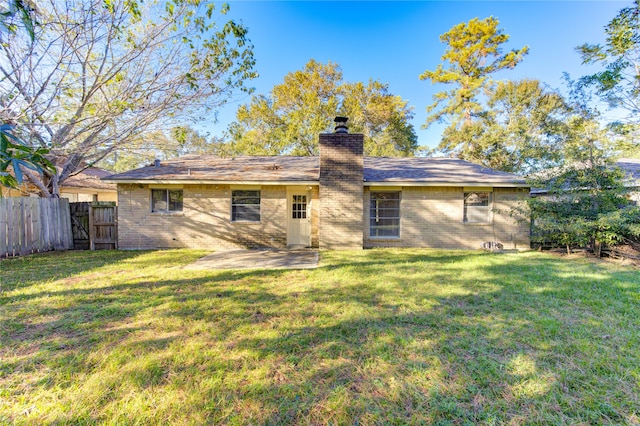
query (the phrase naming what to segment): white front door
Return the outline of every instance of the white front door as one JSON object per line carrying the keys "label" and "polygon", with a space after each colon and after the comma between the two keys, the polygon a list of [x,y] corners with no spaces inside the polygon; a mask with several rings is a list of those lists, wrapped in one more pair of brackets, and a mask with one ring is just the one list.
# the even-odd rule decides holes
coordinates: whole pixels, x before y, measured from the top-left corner
{"label": "white front door", "polygon": [[310,193],[303,191],[296,192],[288,192],[288,246],[302,246],[307,247],[311,245],[311,224]]}

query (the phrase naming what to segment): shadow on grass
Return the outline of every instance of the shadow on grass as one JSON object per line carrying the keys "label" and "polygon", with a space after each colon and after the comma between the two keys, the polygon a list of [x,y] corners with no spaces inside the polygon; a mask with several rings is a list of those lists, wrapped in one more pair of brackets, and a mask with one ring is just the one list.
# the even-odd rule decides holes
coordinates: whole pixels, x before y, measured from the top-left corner
{"label": "shadow on grass", "polygon": [[[268,379],[258,392],[240,388],[243,398],[252,399],[273,413],[266,422],[274,424],[326,419],[327,412],[314,414],[314,409],[300,410],[292,420],[290,410],[280,409],[294,395],[297,407],[328,406],[334,397],[349,405],[351,412],[343,412],[343,421],[352,422],[367,419],[376,422],[430,422],[483,423],[497,420],[504,422],[518,418],[550,422],[627,423],[638,409],[637,384],[627,378],[640,360],[635,348],[640,339],[630,331],[640,326],[628,301],[601,311],[589,309],[593,302],[581,291],[573,293],[564,287],[547,293],[507,294],[501,290],[436,299],[433,307],[408,313],[402,307],[381,305],[367,289],[345,301],[360,304],[369,300],[372,305],[363,318],[339,320],[316,326],[278,327],[278,313],[261,317],[263,324],[281,329],[281,335],[275,337],[245,336],[235,342],[234,349],[254,354],[257,365],[285,359],[290,375],[280,381]],[[320,292],[313,296],[323,300],[337,295]],[[411,297],[418,299],[430,296],[417,290]],[[588,291],[610,283],[593,283]],[[576,307],[576,297],[584,299]]]}
{"label": "shadow on grass", "polygon": [[[640,338],[632,331],[640,328],[638,309],[640,281],[636,271],[612,271],[541,256],[520,257],[463,252],[407,253],[400,251],[366,251],[345,257],[333,252],[322,253],[322,266],[311,271],[200,271],[183,278],[173,274],[102,286],[36,292],[4,300],[26,314],[16,313],[3,325],[0,355],[12,355],[1,363],[1,380],[22,380],[25,371],[48,371],[39,386],[52,393],[69,386],[69,376],[88,377],[113,362],[119,373],[97,387],[113,398],[91,412],[53,419],[72,422],[85,416],[94,421],[105,420],[95,413],[121,400],[124,408],[131,393],[151,388],[179,388],[190,396],[185,411],[195,411],[208,422],[219,423],[500,423],[513,422],[550,423],[627,423],[640,408],[633,373],[640,361],[637,349]],[[149,260],[125,251],[119,261],[133,268],[145,267]],[[69,278],[79,266],[65,262],[59,273]],[[12,400],[34,396],[16,389]],[[46,298],[64,301],[47,306]],[[180,419],[180,409],[172,417]]]}
{"label": "shadow on grass", "polygon": [[35,283],[41,283],[50,280],[62,279],[118,262],[134,259],[147,253],[142,251],[127,251],[105,250],[103,251],[55,251],[30,255],[14,258],[0,260],[0,270],[2,274],[2,286],[5,291],[11,290],[17,287],[27,287]]}

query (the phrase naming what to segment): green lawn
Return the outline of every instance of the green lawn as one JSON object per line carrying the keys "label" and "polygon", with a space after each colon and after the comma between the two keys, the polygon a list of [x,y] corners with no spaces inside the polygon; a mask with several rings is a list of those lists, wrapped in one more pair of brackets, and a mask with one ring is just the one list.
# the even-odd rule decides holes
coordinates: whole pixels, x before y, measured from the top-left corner
{"label": "green lawn", "polygon": [[33,424],[335,424],[640,424],[640,270],[626,267],[558,257],[536,252],[516,254],[421,250],[372,250],[352,252],[323,252],[319,269],[291,271],[195,271],[182,268],[206,252],[187,250],[143,252],[73,252],[44,254],[2,261],[0,304],[0,423]]}

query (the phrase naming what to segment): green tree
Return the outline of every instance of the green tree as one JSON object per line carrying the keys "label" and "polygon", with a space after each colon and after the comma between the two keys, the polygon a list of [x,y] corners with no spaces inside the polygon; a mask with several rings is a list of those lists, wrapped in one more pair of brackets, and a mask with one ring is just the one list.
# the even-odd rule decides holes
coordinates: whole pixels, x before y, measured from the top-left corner
{"label": "green tree", "polygon": [[[51,171],[55,170],[53,166],[44,156],[50,151],[46,148],[40,147],[33,148],[25,145],[23,141],[14,134],[14,126],[4,122],[0,123],[0,185],[10,188],[18,189],[23,182],[23,172],[25,168],[41,174],[44,169]],[[0,31],[15,32],[21,24],[33,42],[35,38],[34,28],[35,22],[34,17],[35,9],[21,0],[9,0],[6,4],[6,9],[0,10]]]}
{"label": "green tree", "polygon": [[[545,168],[559,165],[562,160],[563,148],[568,135],[568,129],[565,122],[570,114],[570,108],[562,96],[546,87],[539,80],[526,79],[519,81],[499,81],[487,93],[486,110],[479,114],[471,123],[458,127],[450,126],[444,130],[444,139],[459,148],[456,152],[459,157],[496,169],[517,174],[526,174]],[[473,144],[465,143],[470,140],[474,140]]]}
{"label": "green tree", "polygon": [[597,89],[596,93],[613,109],[624,110],[629,114],[621,120],[617,120],[610,126],[615,132],[622,143],[620,147],[628,153],[637,153],[640,148],[640,0],[635,0],[631,6],[621,9],[605,28],[606,41],[604,45],[586,43],[576,48],[582,58],[583,64],[603,66],[603,70],[581,78],[579,84]]}
{"label": "green tree", "polygon": [[33,15],[35,14],[35,7],[22,0],[8,0],[6,3],[6,8],[0,11],[0,29],[10,32],[16,32],[19,25],[22,25],[32,41],[35,39],[34,27],[36,22]]}
{"label": "green tree", "polygon": [[409,122],[413,115],[408,103],[398,96],[389,93],[388,85],[372,80],[368,84],[344,82],[342,73],[338,65],[330,62],[325,65],[310,59],[304,69],[287,74],[282,84],[274,86],[269,95],[255,95],[249,104],[243,105],[238,109],[235,122],[229,126],[230,142],[228,148],[230,153],[272,155],[282,154],[305,155],[318,155],[318,133],[326,132],[334,116],[341,115],[349,117],[349,127],[351,132],[363,133],[365,137],[365,154],[370,155],[412,155],[418,147],[415,131]]}
{"label": "green tree", "polygon": [[529,51],[527,46],[504,53],[502,47],[510,38],[498,26],[499,22],[496,18],[490,17],[482,20],[475,18],[466,23],[460,23],[441,36],[440,40],[447,45],[445,52],[441,58],[443,62],[432,71],[428,70],[419,76],[421,80],[429,80],[433,84],[445,84],[455,86],[450,90],[438,92],[433,97],[434,103],[427,107],[428,116],[425,127],[437,122],[449,122],[438,149],[445,152],[460,152],[463,159],[466,152],[477,152],[483,148],[476,146],[474,140],[463,140],[458,137],[460,133],[473,134],[478,131],[477,122],[483,115],[484,110],[480,97],[494,86],[492,76],[499,71],[515,67]]}
{"label": "green tree", "polygon": [[627,238],[640,236],[640,209],[629,200],[629,189],[625,185],[625,175],[623,171],[614,167],[610,160],[614,151],[611,146],[612,141],[610,130],[599,121],[601,114],[588,88],[565,76],[569,91],[570,116],[566,121],[568,132],[563,151],[564,165],[533,175],[530,182],[533,187],[547,189],[546,196],[531,198],[528,202],[534,224],[534,240],[552,242],[566,247],[568,253],[574,247],[588,247],[599,257],[602,245],[614,245]]}
{"label": "green tree", "polygon": [[603,245],[615,245],[627,238],[640,236],[640,208],[627,199],[628,190],[623,183],[624,174],[622,170],[614,168],[600,159],[576,163],[549,171],[530,182],[536,187],[548,189],[547,196],[532,197],[528,202],[534,226],[533,242],[552,242],[565,247],[569,254],[574,247],[588,247],[599,257]]}
{"label": "green tree", "polygon": [[598,93],[612,108],[625,108],[629,113],[629,119],[640,124],[640,0],[635,0],[632,6],[624,8],[610,22],[605,28],[606,44],[584,44],[576,48],[582,57],[583,64],[594,64],[603,66],[605,70],[581,78],[580,83],[596,87]]}
{"label": "green tree", "polygon": [[0,185],[10,188],[18,189],[23,182],[23,170],[29,169],[37,173],[42,173],[44,171],[55,172],[54,166],[47,160],[45,156],[49,151],[45,148],[34,148],[26,146],[22,141],[15,133],[15,127],[3,122],[0,126]]}
{"label": "green tree", "polygon": [[215,136],[211,137],[198,131],[187,125],[173,127],[165,131],[158,131],[148,132],[143,136],[130,140],[128,144],[113,152],[98,163],[99,167],[116,172],[120,172],[145,166],[153,163],[155,159],[166,160],[175,158],[190,154],[208,154],[222,156],[229,155],[225,150],[226,146],[221,138]]}
{"label": "green tree", "polygon": [[594,94],[590,87],[582,84],[578,81],[572,80],[569,75],[565,73],[564,78],[568,91],[568,104],[570,108],[570,115],[565,121],[567,128],[567,136],[563,149],[563,161],[567,164],[585,162],[596,163],[608,160],[616,154],[616,136],[611,127],[603,124],[602,115],[597,102],[594,102]]}
{"label": "green tree", "polygon": [[413,126],[409,122],[413,115],[406,102],[401,97],[391,95],[388,90],[388,85],[375,81],[370,81],[366,85],[362,82],[342,84],[342,103],[337,115],[349,116],[349,131],[363,133],[365,137],[365,151],[368,156],[410,156],[414,155],[418,147],[417,135]]}
{"label": "green tree", "polygon": [[61,183],[85,166],[94,164],[120,148],[160,128],[170,128],[189,119],[205,118],[227,101],[238,90],[246,90],[244,83],[255,76],[253,55],[246,28],[232,21],[224,21],[227,5],[217,11],[212,4],[197,0],[154,0],[150,1],[112,0],[69,1],[46,0],[39,2],[33,40],[24,31],[0,31],[0,120],[18,124],[24,131],[24,142],[30,146],[50,149],[48,157],[59,166],[54,173],[34,174],[25,169],[25,174],[44,196],[58,196]]}

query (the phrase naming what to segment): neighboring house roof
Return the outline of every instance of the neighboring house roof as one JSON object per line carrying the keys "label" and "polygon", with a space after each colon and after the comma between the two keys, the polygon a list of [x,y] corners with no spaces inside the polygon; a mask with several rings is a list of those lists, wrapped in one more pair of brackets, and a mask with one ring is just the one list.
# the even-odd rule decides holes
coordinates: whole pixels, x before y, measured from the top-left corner
{"label": "neighboring house roof", "polygon": [[631,182],[629,182],[629,186],[636,186],[640,187],[640,159],[623,158],[618,160],[615,164],[626,172]]}
{"label": "neighboring house roof", "polygon": [[115,183],[104,181],[101,180],[112,175],[112,173],[102,169],[94,167],[89,167],[81,172],[66,179],[63,183],[62,188],[88,188],[107,191],[116,191],[117,189]]}
{"label": "neighboring house roof", "polygon": [[[117,190],[117,184],[114,182],[103,181],[102,179],[111,176],[112,173],[96,167],[88,167],[82,171],[64,180],[60,186],[61,192],[72,193],[101,192],[112,192],[115,194]],[[40,192],[36,186],[30,183],[24,182],[19,189],[8,191],[9,194],[13,193],[20,194],[32,194]],[[12,172],[11,167],[8,172]]]}
{"label": "neighboring house roof", "polygon": [[[618,160],[613,165],[620,168],[625,171],[627,178],[624,182],[624,185],[628,188],[640,187],[640,159],[623,158]],[[537,175],[541,177],[549,177],[561,170],[560,168],[554,168],[543,171]],[[531,195],[541,195],[546,194],[549,192],[547,188],[531,188]],[[580,167],[587,167],[585,164]]]}
{"label": "neighboring house roof", "polygon": [[[159,166],[153,165],[107,177],[105,180],[123,183],[210,183],[313,184],[319,182],[319,157],[267,156],[242,156],[230,158],[224,158],[208,155],[188,155],[180,158],[161,162]],[[514,175],[489,169],[463,160],[450,158],[428,158],[416,157],[408,158],[364,157],[364,185],[372,185],[377,183],[395,185],[406,184],[431,186],[452,184],[473,186],[490,185],[515,186],[527,186],[524,179]]]}

